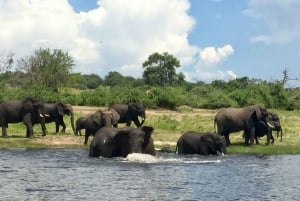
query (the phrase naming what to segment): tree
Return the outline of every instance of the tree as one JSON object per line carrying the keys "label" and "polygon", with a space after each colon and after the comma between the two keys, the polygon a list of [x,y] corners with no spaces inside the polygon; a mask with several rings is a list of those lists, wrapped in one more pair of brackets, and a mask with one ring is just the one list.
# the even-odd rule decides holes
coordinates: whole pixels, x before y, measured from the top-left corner
{"label": "tree", "polygon": [[71,69],[74,64],[73,57],[69,56],[67,52],[63,52],[63,51],[59,49],[55,49],[52,51],[49,49],[45,49],[39,48],[41,49],[35,51],[33,55],[27,58],[24,58],[18,61],[18,65],[20,70],[22,70],[26,72],[30,78],[32,84],[41,84],[48,87],[56,89],[63,86],[67,84]]}
{"label": "tree", "polygon": [[125,84],[124,81],[124,76],[120,74],[121,73],[114,71],[109,72],[105,77],[104,80],[106,85],[111,86],[116,86]]}
{"label": "tree", "polygon": [[14,61],[13,59],[14,53],[10,53],[6,55],[0,54],[0,72],[5,72],[9,70],[11,68]]}
{"label": "tree", "polygon": [[166,52],[162,54],[162,55],[158,53],[154,53],[149,56],[147,60],[143,63],[143,68],[145,68],[145,70],[143,74],[143,78],[145,79],[145,83],[150,85],[167,86],[171,86],[177,83],[182,83],[182,79],[184,79],[184,75],[182,73],[180,74],[176,74],[176,68],[180,67],[180,62],[174,57]]}

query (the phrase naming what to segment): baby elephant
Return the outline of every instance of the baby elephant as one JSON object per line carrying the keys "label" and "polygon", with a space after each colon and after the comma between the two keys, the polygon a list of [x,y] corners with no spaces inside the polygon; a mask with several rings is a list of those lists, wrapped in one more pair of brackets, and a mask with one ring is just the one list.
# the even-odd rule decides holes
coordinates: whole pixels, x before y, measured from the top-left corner
{"label": "baby elephant", "polygon": [[226,142],[224,137],[220,135],[213,133],[199,133],[195,131],[189,131],[185,133],[179,138],[177,144],[175,153],[178,149],[178,154],[190,154],[209,155],[222,155],[226,154]]}
{"label": "baby elephant", "polygon": [[82,135],[81,133],[81,129],[85,129],[86,127],[86,118],[84,117],[79,117],[76,121],[76,126],[75,133],[77,136],[79,132],[80,136]]}

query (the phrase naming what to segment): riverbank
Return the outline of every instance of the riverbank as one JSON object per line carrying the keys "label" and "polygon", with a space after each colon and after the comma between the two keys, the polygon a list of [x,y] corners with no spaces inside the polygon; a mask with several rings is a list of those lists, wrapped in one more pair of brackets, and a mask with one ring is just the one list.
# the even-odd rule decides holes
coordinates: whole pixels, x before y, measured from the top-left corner
{"label": "riverbank", "polygon": [[[216,110],[211,110],[195,109],[187,107],[180,107],[178,111],[160,110],[147,110],[145,125],[149,125],[155,128],[153,135],[155,146],[158,149],[165,147],[174,150],[178,139],[185,131],[193,130],[203,132],[214,131],[213,120]],[[276,137],[276,133],[273,133],[275,140],[275,144],[267,146],[265,145],[266,137],[260,138],[260,145],[255,145],[251,147],[244,147],[243,142],[242,133],[234,133],[230,135],[232,146],[228,147],[228,154],[239,153],[244,153],[249,154],[253,153],[272,154],[300,154],[300,111],[286,111],[270,110],[277,113],[278,113],[281,119],[281,123],[283,128],[283,141],[281,142]],[[0,138],[0,148],[73,148],[88,149],[88,145],[83,145],[84,136],[75,136],[72,131],[70,125],[70,119],[67,115],[64,119],[67,126],[65,135],[61,133],[57,134],[54,133],[55,128],[54,123],[47,124],[47,128],[48,132],[47,136],[41,136],[40,126],[38,125],[34,126],[35,136],[33,139],[29,139],[25,138],[25,127],[22,123],[16,124],[9,124],[8,133],[9,138]],[[97,109],[96,107],[74,106],[75,118],[76,119],[81,116],[85,116],[91,113]],[[124,126],[122,123],[120,127]],[[89,142],[92,138],[90,136]]]}

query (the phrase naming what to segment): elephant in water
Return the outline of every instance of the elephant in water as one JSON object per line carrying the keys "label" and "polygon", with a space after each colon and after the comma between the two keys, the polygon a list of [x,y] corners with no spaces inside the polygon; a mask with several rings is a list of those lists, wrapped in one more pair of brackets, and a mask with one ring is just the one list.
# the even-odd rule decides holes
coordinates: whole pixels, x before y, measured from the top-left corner
{"label": "elephant in water", "polygon": [[31,138],[33,138],[33,123],[39,121],[41,125],[42,129],[43,135],[46,135],[45,118],[47,116],[44,103],[43,101],[37,98],[32,97],[28,97],[20,101],[16,101],[10,100],[1,102],[0,105],[0,124],[2,128],[2,135],[3,137],[7,137],[7,133],[6,128],[7,128],[9,123],[16,123],[23,122],[26,126],[26,137]]}
{"label": "elephant in water", "polygon": [[190,154],[209,155],[223,155],[227,153],[226,142],[223,136],[221,136],[215,133],[201,133],[194,131],[189,131],[185,133],[178,139],[175,153],[177,150],[179,155],[184,154]]}
{"label": "elephant in water", "polygon": [[139,128],[126,127],[124,128],[104,127],[98,130],[90,144],[89,155],[91,157],[99,157],[99,156],[111,158],[112,157],[125,157],[131,153],[143,153],[152,155],[156,155],[155,154],[154,144],[151,135],[153,131],[153,127],[148,126],[144,126]]}
{"label": "elephant in water", "polygon": [[[145,109],[143,105],[138,103],[131,103],[127,104],[115,104],[110,106],[109,108],[111,108],[115,110],[120,116],[118,123],[126,123],[126,126],[130,126],[132,121],[135,123],[136,127],[141,127],[143,124],[146,118]],[[138,118],[139,117],[143,118],[142,119],[141,123]],[[115,124],[114,127],[117,127],[117,124]]]}
{"label": "elephant in water", "polygon": [[[245,135],[245,145],[249,145],[250,140],[250,145],[254,145],[255,131],[255,123],[261,121],[265,122],[268,126],[273,127],[268,120],[268,113],[267,109],[261,106],[257,105],[253,105],[241,108],[224,108],[219,110],[215,116],[214,125],[217,125],[217,133],[224,136],[226,141],[226,145],[228,146],[231,144],[229,138],[229,134],[233,132],[244,131]],[[267,138],[267,144],[269,144],[271,136],[268,133]]]}

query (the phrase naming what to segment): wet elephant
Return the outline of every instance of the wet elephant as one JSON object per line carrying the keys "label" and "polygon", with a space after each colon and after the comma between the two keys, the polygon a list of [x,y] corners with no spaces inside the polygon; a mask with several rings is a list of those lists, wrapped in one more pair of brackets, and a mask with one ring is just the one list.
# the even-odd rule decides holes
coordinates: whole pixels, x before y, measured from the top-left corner
{"label": "wet elephant", "polygon": [[179,155],[184,154],[189,154],[210,155],[222,155],[226,154],[227,151],[226,146],[226,142],[224,137],[219,135],[215,133],[201,133],[194,131],[189,131],[185,133],[178,139],[176,149],[177,150]]}
{"label": "wet elephant", "polygon": [[92,135],[94,135],[100,128],[105,127],[111,127],[117,123],[120,117],[118,113],[113,109],[109,109],[104,111],[100,109],[99,109],[92,114],[87,116],[85,122],[85,137],[84,144],[87,144],[89,136]]}
{"label": "wet elephant", "polygon": [[151,135],[153,131],[153,127],[149,126],[145,126],[137,128],[128,127],[120,128],[110,127],[112,128],[105,127],[98,130],[90,144],[89,155],[91,157],[99,157],[99,156],[111,158],[112,157],[125,157],[131,153],[143,153],[148,154],[155,155],[155,151],[153,141]]}
{"label": "wet elephant", "polygon": [[[138,103],[130,103],[128,104],[115,104],[110,106],[109,108],[113,108],[120,116],[118,123],[126,123],[126,126],[130,126],[132,121],[135,123],[136,127],[141,127],[143,124],[146,118],[145,109],[143,105]],[[141,123],[138,118],[139,117],[143,118],[142,119]],[[117,124],[113,126],[117,127]]]}
{"label": "wet elephant", "polygon": [[10,123],[17,123],[22,122],[25,124],[26,128],[26,137],[31,138],[33,138],[33,123],[37,121],[39,121],[41,125],[43,134],[44,135],[46,134],[45,125],[45,120],[46,112],[44,102],[40,99],[33,97],[28,97],[20,101],[16,101],[10,100],[1,102],[0,105],[0,124],[2,128],[2,135],[3,137],[7,137],[7,131],[6,129]]}
{"label": "wet elephant", "polygon": [[[267,109],[259,105],[254,105],[241,108],[224,108],[219,110],[215,116],[214,123],[217,127],[217,133],[224,136],[228,147],[231,144],[229,138],[229,134],[233,132],[244,131],[245,135],[245,145],[253,145],[255,136],[255,123],[261,121],[262,121],[269,125],[268,118],[268,113]],[[267,144],[271,143],[270,142],[270,135],[267,136]]]}

